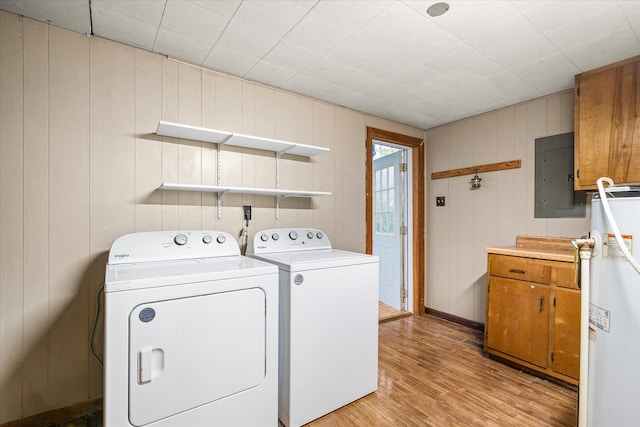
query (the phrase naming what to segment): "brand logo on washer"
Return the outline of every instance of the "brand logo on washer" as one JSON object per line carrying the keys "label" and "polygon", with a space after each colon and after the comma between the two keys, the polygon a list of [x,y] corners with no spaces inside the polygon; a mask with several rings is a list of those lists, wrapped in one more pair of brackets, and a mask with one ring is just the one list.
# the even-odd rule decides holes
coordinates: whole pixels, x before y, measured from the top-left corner
{"label": "brand logo on washer", "polygon": [[294,276],[294,283],[297,285],[301,285],[303,283],[304,279],[302,275],[300,274],[298,274]]}
{"label": "brand logo on washer", "polygon": [[151,321],[155,318],[156,313],[154,309],[149,307],[142,309],[139,314],[139,318],[142,322],[147,323]]}

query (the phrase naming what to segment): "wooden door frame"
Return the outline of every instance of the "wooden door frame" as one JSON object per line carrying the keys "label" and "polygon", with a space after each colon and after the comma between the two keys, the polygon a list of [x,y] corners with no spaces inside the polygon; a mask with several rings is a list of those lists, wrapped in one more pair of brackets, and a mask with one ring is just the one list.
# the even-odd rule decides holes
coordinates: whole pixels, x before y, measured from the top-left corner
{"label": "wooden door frame", "polygon": [[422,139],[367,126],[366,154],[366,251],[369,255],[373,253],[373,164],[373,156],[372,152],[374,140],[396,144],[411,150],[412,158],[412,221],[413,239],[412,243],[413,259],[412,283],[413,309],[413,314],[424,314],[425,310],[424,295],[424,190],[424,140]]}

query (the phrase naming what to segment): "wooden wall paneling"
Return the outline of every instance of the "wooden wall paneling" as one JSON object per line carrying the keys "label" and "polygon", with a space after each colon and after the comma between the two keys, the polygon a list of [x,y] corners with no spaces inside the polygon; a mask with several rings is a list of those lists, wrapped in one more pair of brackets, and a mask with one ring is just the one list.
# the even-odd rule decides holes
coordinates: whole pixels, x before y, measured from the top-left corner
{"label": "wooden wall paneling", "polygon": [[[92,36],[90,40],[90,71],[89,130],[90,152],[89,162],[90,190],[90,248],[91,264],[88,289],[83,291],[85,300],[83,305],[78,307],[78,311],[84,313],[85,321],[81,323],[85,327],[83,341],[75,345],[85,349],[85,353],[89,358],[89,398],[102,396],[103,370],[90,354],[86,344],[96,307],[96,295],[104,283],[105,267],[110,246],[118,237],[135,231],[135,72],[134,51],[131,47]],[[97,334],[97,348],[101,348],[102,334]],[[83,399],[77,398],[71,404]]]}
{"label": "wooden wall paneling", "polygon": [[23,55],[21,18],[16,15],[0,12],[0,95],[0,175],[0,387],[0,422],[17,418],[22,414],[22,363],[25,356],[23,346],[24,308],[24,242],[23,237],[24,215],[24,188],[23,152],[24,146],[23,123]]}
{"label": "wooden wall paneling", "polygon": [[[207,70],[203,70],[202,75],[202,126],[206,128],[217,129],[216,122],[216,74]],[[217,167],[217,153],[218,148],[217,144],[203,144],[202,151],[202,183],[205,185],[216,185]],[[202,228],[208,230],[217,230],[217,195],[213,193],[202,193]]]}
{"label": "wooden wall paneling", "polygon": [[[178,122],[190,125],[201,126],[202,107],[202,85],[201,81],[202,69],[185,64],[179,62],[178,67]],[[202,161],[201,154],[203,144],[209,143],[190,140],[182,140],[178,146],[178,182],[186,184],[202,184]],[[202,192],[178,191],[178,204],[179,226],[180,230],[202,229]]]}
{"label": "wooden wall paneling", "polygon": [[326,233],[334,245],[335,225],[335,216],[334,212],[335,200],[335,189],[334,172],[335,168],[334,123],[334,109],[329,105],[325,103],[317,101],[313,101],[313,145],[329,148],[329,152],[320,155],[313,163],[313,182],[312,187],[320,191],[325,191],[332,192],[332,196],[326,196],[314,198],[312,202],[314,207],[312,214],[312,221],[315,227]]}
{"label": "wooden wall paneling", "polygon": [[[544,136],[556,135],[562,133],[562,94],[556,94],[551,96],[547,97],[547,116],[546,114],[547,131]],[[562,218],[549,218],[546,220],[547,224],[547,228],[546,235],[557,236],[562,236],[562,231],[564,219]],[[534,151],[533,164],[535,165],[535,151]],[[535,149],[535,139],[532,143]],[[535,178],[535,167],[534,165],[534,180]],[[535,184],[534,186],[534,193],[535,191]]]}
{"label": "wooden wall paneling", "polygon": [[[242,94],[243,134],[256,135],[256,111],[255,92],[256,84],[248,82],[243,82]],[[255,168],[256,150],[250,149],[242,149],[242,185],[246,187],[261,187],[261,181],[255,179]],[[253,218],[256,213],[254,210],[256,196],[251,194],[242,194],[242,205],[248,205],[252,206],[252,221],[249,223],[250,227],[254,225]],[[236,220],[238,224],[237,229],[241,230],[246,224],[243,219],[243,213]],[[253,233],[249,230],[250,235],[247,238],[247,245],[250,244]]]}
{"label": "wooden wall paneling", "polygon": [[527,214],[529,219],[526,234],[542,236],[548,235],[548,219],[534,218],[535,184],[535,138],[547,136],[547,98],[540,98],[527,103],[528,106],[526,155],[523,159],[526,161],[523,167],[527,176],[526,197]]}
{"label": "wooden wall paneling", "polygon": [[[517,169],[503,172],[505,173],[496,174],[496,219],[497,225],[496,234],[490,246],[499,245],[512,245],[514,240],[515,232],[515,209],[513,196],[516,192],[516,184],[515,176],[519,170]],[[496,152],[499,158],[515,159],[515,112],[513,108],[503,109],[498,111],[497,129]]]}
{"label": "wooden wall paneling", "polygon": [[23,393],[22,412],[30,414],[50,409],[44,404],[42,391],[47,389],[48,365],[48,356],[49,238],[49,130],[48,25],[43,23],[23,17],[24,71],[24,268],[24,320],[24,334],[23,338],[24,358],[22,369]]}
{"label": "wooden wall paneling", "polygon": [[334,199],[334,235],[330,236],[333,247],[345,249],[344,242],[346,241],[345,234],[348,230],[348,226],[345,223],[345,199],[349,199],[345,195],[346,180],[345,163],[346,150],[344,138],[345,130],[345,117],[340,108],[336,107],[334,109],[335,118],[334,127],[334,179],[336,184],[333,190],[332,196]]}
{"label": "wooden wall paneling", "polygon": [[[475,191],[470,190],[469,180],[466,176],[451,179],[458,197],[457,202],[458,215],[456,227],[457,233],[456,243],[457,247],[457,256],[453,259],[457,262],[458,274],[458,280],[450,295],[451,303],[455,309],[449,313],[465,317],[461,313],[469,313],[467,317],[473,316],[474,310],[473,306],[474,298],[472,286],[475,280],[473,273],[473,261],[476,248],[476,226],[474,221],[476,206]],[[467,119],[458,123],[458,139],[455,145],[456,149],[455,163],[460,164],[474,164],[474,130],[473,119]]]}
{"label": "wooden wall paneling", "polygon": [[88,394],[88,365],[89,361],[88,340],[89,317],[88,302],[94,289],[89,290],[89,279],[91,263],[96,260],[90,257],[91,250],[97,250],[95,244],[91,247],[90,198],[90,67],[90,37],[49,26],[49,100],[50,140],[50,226],[49,255],[50,277],[49,300],[49,372],[47,393],[50,407],[55,408],[67,406],[86,399]]}
{"label": "wooden wall paneling", "polygon": [[526,155],[527,149],[527,132],[528,106],[525,102],[514,107],[515,113],[515,120],[514,133],[515,141],[514,148],[516,157],[523,159],[523,165],[517,172],[515,184],[516,191],[513,195],[514,200],[515,220],[515,235],[528,234],[528,217],[529,213],[527,205],[528,194],[527,189],[529,175],[527,173],[528,167]]}
{"label": "wooden wall paneling", "polygon": [[562,117],[561,122],[561,133],[574,132],[574,95],[569,91],[561,93],[562,101],[562,109],[561,113]]}
{"label": "wooden wall paneling", "polygon": [[162,230],[162,196],[161,191],[157,189],[162,181],[162,140],[155,133],[159,120],[162,115],[162,66],[161,57],[152,53],[137,49],[134,52],[134,107],[135,163],[134,167],[135,171],[134,183],[135,187],[135,221],[134,228],[136,232]]}
{"label": "wooden wall paneling", "polygon": [[[216,86],[216,120],[217,126],[220,130],[243,133],[243,84],[242,80],[222,75],[218,75]],[[222,185],[242,186],[243,149],[239,147],[223,146],[217,154],[222,157],[220,172]],[[225,194],[222,199],[222,215],[218,223],[219,229],[236,235],[240,231],[238,227],[242,220],[242,194]]]}
{"label": "wooden wall paneling", "polygon": [[[313,140],[313,105],[310,99],[299,96],[297,97],[298,119],[298,133],[297,142],[308,145],[314,145]],[[310,158],[298,157],[297,167],[298,171],[295,183],[291,184],[290,189],[295,185],[301,189],[309,189],[317,191],[326,191],[319,187],[314,186],[313,179],[313,167],[315,163],[323,161],[324,154]],[[308,227],[313,227],[313,217],[312,212],[314,208],[314,198],[301,198],[298,202],[298,222],[301,226]],[[326,195],[315,199],[327,197]]]}
{"label": "wooden wall paneling", "polygon": [[[298,138],[298,121],[299,113],[298,109],[297,96],[286,92],[275,91],[275,138],[281,140],[297,142]],[[299,161],[297,157],[293,157],[285,154],[280,158],[280,188],[302,188],[298,180],[299,168]],[[298,214],[299,202],[299,198],[286,198],[281,200],[280,205],[280,217],[279,222],[283,227],[292,226],[304,226],[299,221]]]}
{"label": "wooden wall paneling", "polygon": [[[275,90],[261,85],[254,85],[254,131],[256,135],[274,138],[276,133],[275,108]],[[276,164],[275,153],[261,150],[253,150],[252,160],[253,170],[247,171],[252,173],[252,178],[256,187],[265,188],[275,188],[276,176]],[[271,196],[255,196],[253,216],[251,224],[250,237],[257,231],[281,226],[276,222],[275,205],[275,198]]]}
{"label": "wooden wall paneling", "polygon": [[[178,122],[179,118],[178,103],[179,90],[178,63],[163,56],[161,60],[162,70],[162,114],[161,119],[167,121]],[[178,169],[179,159],[178,138],[162,137],[162,182],[178,182],[179,178]],[[162,205],[162,230],[179,230],[179,210],[178,206],[179,196],[177,191],[161,191]]]}

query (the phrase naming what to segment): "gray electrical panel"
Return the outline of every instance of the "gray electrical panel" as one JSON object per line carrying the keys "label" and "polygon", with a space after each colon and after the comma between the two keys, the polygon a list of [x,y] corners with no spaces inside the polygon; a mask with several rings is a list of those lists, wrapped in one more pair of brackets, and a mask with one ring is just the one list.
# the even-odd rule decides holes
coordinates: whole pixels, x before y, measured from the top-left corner
{"label": "gray electrical panel", "polygon": [[586,193],[574,191],[574,132],[535,139],[535,218],[585,217],[586,209]]}

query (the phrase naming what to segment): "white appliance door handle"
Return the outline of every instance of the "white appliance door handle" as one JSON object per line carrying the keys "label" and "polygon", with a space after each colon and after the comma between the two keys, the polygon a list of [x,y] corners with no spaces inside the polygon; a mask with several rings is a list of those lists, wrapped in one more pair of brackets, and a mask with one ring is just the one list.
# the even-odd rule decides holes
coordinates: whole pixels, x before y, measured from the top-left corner
{"label": "white appliance door handle", "polygon": [[138,380],[139,384],[143,384],[151,382],[152,376],[152,354],[153,348],[149,346],[140,349],[138,353]]}

